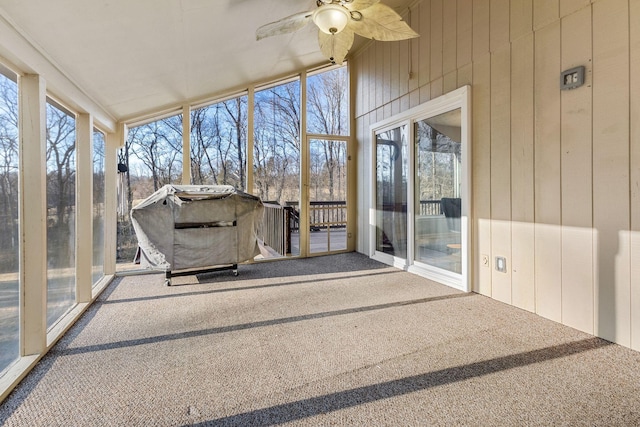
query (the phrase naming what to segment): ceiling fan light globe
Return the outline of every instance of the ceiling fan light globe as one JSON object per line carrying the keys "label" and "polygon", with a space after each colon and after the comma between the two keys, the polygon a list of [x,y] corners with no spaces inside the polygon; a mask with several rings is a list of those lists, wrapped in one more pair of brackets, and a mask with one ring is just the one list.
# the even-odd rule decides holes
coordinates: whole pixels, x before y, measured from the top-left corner
{"label": "ceiling fan light globe", "polygon": [[314,11],[312,18],[314,22],[323,33],[330,34],[336,34],[342,31],[346,26],[349,20],[349,14],[348,10],[341,6],[336,4],[325,4]]}

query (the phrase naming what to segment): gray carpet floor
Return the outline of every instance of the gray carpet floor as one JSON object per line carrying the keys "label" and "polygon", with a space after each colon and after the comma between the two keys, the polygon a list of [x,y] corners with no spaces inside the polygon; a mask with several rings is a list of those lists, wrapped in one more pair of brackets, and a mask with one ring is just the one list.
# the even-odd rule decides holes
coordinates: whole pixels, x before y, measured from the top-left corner
{"label": "gray carpet floor", "polygon": [[476,294],[465,294],[373,261],[359,254],[353,253],[308,259],[241,265],[238,278],[227,272],[174,278],[172,287],[164,287],[162,274],[117,278],[82,318],[0,406],[0,424],[10,426],[178,426],[338,425],[395,426],[640,425],[640,354]]}

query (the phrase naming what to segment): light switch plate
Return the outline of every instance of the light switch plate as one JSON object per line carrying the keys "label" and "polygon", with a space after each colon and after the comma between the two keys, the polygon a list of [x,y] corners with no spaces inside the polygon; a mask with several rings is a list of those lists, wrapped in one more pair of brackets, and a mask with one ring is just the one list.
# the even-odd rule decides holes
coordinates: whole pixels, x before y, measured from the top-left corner
{"label": "light switch plate", "polygon": [[499,257],[495,257],[495,269],[500,272],[506,273],[507,270],[506,259],[505,257],[501,257],[497,256]]}
{"label": "light switch plate", "polygon": [[481,265],[485,267],[490,267],[490,259],[489,255],[483,254],[482,253],[481,260]]}

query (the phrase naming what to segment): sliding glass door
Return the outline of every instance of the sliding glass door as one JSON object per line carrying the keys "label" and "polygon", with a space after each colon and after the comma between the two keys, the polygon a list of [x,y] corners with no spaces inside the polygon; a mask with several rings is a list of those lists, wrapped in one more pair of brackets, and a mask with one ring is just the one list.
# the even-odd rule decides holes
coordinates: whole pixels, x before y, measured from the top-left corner
{"label": "sliding glass door", "polygon": [[401,259],[407,258],[407,188],[408,166],[406,125],[402,125],[376,133],[376,210],[376,226],[375,243],[376,251]]}
{"label": "sliding glass door", "polygon": [[456,273],[461,274],[461,253],[462,249],[461,228],[461,211],[462,207],[461,190],[461,135],[460,108],[439,115],[414,122],[415,158],[415,181],[414,260],[420,262]]}
{"label": "sliding glass door", "polygon": [[374,143],[372,153],[372,206],[370,244],[372,257],[381,261],[463,290],[469,290],[468,264],[470,247],[469,242],[468,216],[470,211],[469,122],[469,89],[464,87],[372,126],[371,133]]}

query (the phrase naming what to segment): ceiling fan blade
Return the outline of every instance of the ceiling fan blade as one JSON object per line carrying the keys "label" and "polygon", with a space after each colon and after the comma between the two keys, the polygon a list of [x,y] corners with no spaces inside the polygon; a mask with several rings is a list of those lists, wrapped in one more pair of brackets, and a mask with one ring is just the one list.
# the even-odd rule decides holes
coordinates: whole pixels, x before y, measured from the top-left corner
{"label": "ceiling fan blade", "polygon": [[354,33],[346,27],[344,30],[336,34],[327,34],[319,30],[318,33],[318,39],[321,52],[328,58],[331,63],[338,64],[342,64],[342,63],[353,43],[354,39]]}
{"label": "ceiling fan blade", "polygon": [[372,6],[380,2],[380,0],[352,0],[354,1],[348,3],[344,3],[344,6],[351,11],[360,11],[367,8]]}
{"label": "ceiling fan blade", "polygon": [[256,30],[256,40],[260,40],[267,37],[294,32],[305,26],[311,19],[313,12],[309,11],[292,15],[271,23],[262,26]]}
{"label": "ceiling fan blade", "polygon": [[392,41],[403,40],[420,36],[407,23],[403,21],[401,16],[389,7],[381,3],[378,3],[360,11],[362,15],[362,19],[358,21],[351,19],[346,27],[360,35],[374,40],[385,41]]}

